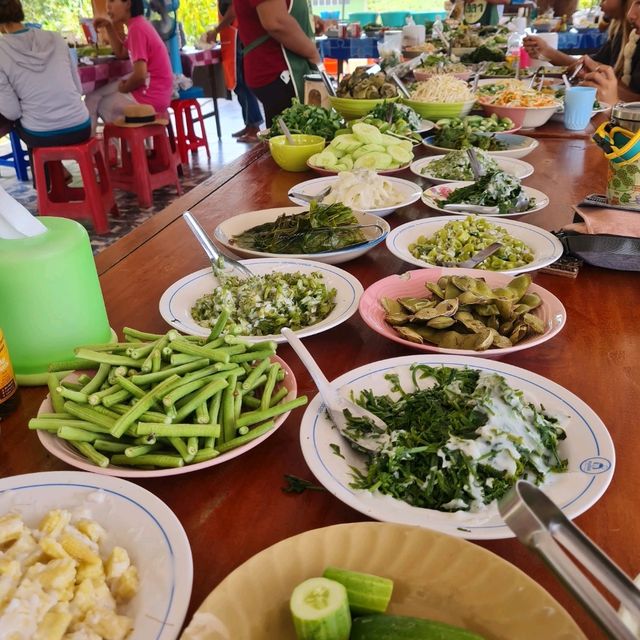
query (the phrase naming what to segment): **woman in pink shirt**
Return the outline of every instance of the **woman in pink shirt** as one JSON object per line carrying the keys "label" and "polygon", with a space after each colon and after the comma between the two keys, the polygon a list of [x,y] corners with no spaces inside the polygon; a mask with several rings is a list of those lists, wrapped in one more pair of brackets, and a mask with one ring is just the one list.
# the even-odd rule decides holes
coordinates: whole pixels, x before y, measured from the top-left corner
{"label": "woman in pink shirt", "polygon": [[[94,132],[98,115],[106,122],[111,122],[122,116],[124,107],[134,102],[152,105],[158,114],[168,110],[173,90],[173,75],[167,49],[152,25],[145,19],[143,0],[107,0],[107,13],[109,18],[100,17],[93,20],[96,28],[105,28],[114,54],[119,58],[130,58],[133,65],[133,72],[126,78],[109,84],[88,94],[85,101],[91,115]],[[127,35],[123,41],[120,37],[116,28],[122,25],[127,25]]]}

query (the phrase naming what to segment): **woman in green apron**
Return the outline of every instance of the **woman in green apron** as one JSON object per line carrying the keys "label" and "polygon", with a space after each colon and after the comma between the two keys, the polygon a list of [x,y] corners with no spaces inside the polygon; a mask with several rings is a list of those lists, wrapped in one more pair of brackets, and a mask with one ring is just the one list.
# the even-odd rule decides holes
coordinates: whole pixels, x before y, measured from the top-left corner
{"label": "woman in green apron", "polygon": [[234,0],[240,35],[244,48],[244,70],[247,84],[263,104],[267,127],[271,124],[272,119],[291,104],[291,99],[296,96],[302,101],[304,94],[304,75],[312,71],[320,59],[314,40],[314,19],[308,0]]}

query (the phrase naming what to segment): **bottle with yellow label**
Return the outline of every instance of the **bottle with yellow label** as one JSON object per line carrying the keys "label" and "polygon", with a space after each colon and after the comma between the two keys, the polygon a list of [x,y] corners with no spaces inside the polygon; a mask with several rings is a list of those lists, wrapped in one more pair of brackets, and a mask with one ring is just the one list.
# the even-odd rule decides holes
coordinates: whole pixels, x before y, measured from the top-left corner
{"label": "bottle with yellow label", "polygon": [[7,347],[2,330],[0,328],[0,420],[4,417],[8,416],[16,407],[18,403],[18,391],[16,382]]}

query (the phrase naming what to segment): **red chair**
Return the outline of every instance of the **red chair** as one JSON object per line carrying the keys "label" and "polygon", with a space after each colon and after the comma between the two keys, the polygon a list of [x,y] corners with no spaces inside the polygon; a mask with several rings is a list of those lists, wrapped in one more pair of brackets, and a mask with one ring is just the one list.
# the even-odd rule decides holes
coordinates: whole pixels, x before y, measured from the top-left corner
{"label": "red chair", "polygon": [[[119,214],[100,142],[94,137],[85,142],[77,145],[34,148],[33,161],[39,215],[53,215],[76,219],[91,218],[96,233],[103,234],[109,232],[108,212],[117,217]],[[68,187],[62,160],[74,160],[79,164],[83,187]]]}
{"label": "red chair", "polygon": [[[200,105],[197,99],[187,98],[185,99],[176,99],[172,100],[171,104],[175,117],[177,143],[181,161],[183,164],[188,162],[188,151],[195,152],[201,147],[206,147],[207,157],[211,157],[202,113]],[[200,127],[200,135],[196,135],[194,124],[197,120]],[[195,110],[196,115],[196,119],[194,120],[191,109]]]}
{"label": "red chair", "polygon": [[[106,123],[103,134],[106,157],[110,157],[109,146],[113,141],[119,141],[120,152],[119,159],[115,164],[110,161],[109,168],[111,182],[114,187],[135,193],[138,198],[139,205],[144,208],[152,206],[152,191],[167,185],[175,185],[178,195],[182,194],[178,173],[178,163],[175,153],[172,151],[166,127],[159,124],[153,124],[137,127],[123,127],[110,123]],[[152,140],[152,149],[145,148],[145,140]]]}

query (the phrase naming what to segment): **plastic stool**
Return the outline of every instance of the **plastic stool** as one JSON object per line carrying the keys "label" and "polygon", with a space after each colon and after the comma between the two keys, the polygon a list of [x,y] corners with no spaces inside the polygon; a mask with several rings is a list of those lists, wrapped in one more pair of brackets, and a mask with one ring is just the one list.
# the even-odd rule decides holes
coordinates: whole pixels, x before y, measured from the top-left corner
{"label": "plastic stool", "polygon": [[[174,111],[176,127],[176,135],[180,157],[182,164],[187,163],[188,159],[188,151],[194,152],[201,147],[206,147],[207,157],[211,157],[201,109],[199,102],[193,98],[172,100],[171,107]],[[195,120],[192,117],[192,109],[195,109],[198,122],[200,126],[200,135],[196,135],[194,125]]]}
{"label": "plastic stool", "polygon": [[[34,148],[33,153],[33,169],[35,177],[39,215],[59,216],[76,219],[91,217],[96,233],[101,234],[106,233],[110,230],[107,215],[110,211],[115,217],[119,214],[104,158],[102,144],[95,138],[91,138],[87,141],[77,145]],[[67,185],[62,160],[75,160],[79,166],[84,187],[71,187]],[[49,186],[47,186],[47,171],[49,179]]]}
{"label": "plastic stool", "polygon": [[[176,156],[172,151],[166,127],[159,124],[154,124],[137,127],[123,127],[106,122],[103,135],[106,155],[108,158],[110,141],[117,139],[120,143],[120,161],[114,165],[110,163],[109,168],[112,185],[117,188],[136,193],[140,207],[152,207],[152,191],[166,185],[175,185],[178,195],[183,194],[178,177]],[[145,144],[146,139],[152,139],[152,149],[147,151]]]}
{"label": "plastic stool", "polygon": [[21,181],[29,181],[28,171],[29,165],[29,155],[28,151],[22,148],[21,141],[17,133],[13,130],[9,132],[10,141],[12,152],[0,156],[0,166],[4,166],[9,167],[15,170],[17,179]]}

